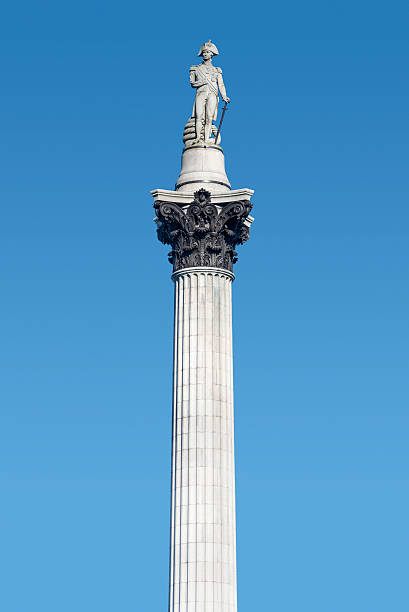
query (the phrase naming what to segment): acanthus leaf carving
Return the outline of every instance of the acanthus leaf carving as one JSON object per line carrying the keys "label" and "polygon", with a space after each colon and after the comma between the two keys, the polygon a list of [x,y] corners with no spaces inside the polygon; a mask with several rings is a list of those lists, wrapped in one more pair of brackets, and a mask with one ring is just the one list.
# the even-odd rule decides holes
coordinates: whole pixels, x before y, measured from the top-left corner
{"label": "acanthus leaf carving", "polygon": [[233,265],[237,260],[236,245],[245,243],[249,237],[249,228],[246,220],[251,210],[252,206],[249,200],[235,201],[218,207],[211,202],[211,194],[203,188],[194,193],[194,201],[185,208],[176,203],[157,200],[154,205],[157,217],[156,221],[158,238],[162,243],[170,245],[172,249],[169,254],[169,260],[173,265],[174,272],[186,267],[217,267],[233,271]]}

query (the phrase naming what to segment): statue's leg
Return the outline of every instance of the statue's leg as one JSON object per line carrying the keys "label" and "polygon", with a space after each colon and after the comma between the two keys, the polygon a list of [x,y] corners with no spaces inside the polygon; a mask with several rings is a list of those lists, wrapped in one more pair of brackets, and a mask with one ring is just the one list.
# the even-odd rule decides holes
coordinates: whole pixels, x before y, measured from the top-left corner
{"label": "statue's leg", "polygon": [[217,104],[217,99],[216,94],[210,93],[207,100],[205,115],[205,141],[209,143],[214,143],[214,139],[210,138],[211,134],[213,118],[214,117]]}
{"label": "statue's leg", "polygon": [[195,108],[195,124],[196,138],[195,143],[199,144],[201,140],[201,134],[205,117],[206,100],[207,94],[206,92],[198,92],[196,97]]}

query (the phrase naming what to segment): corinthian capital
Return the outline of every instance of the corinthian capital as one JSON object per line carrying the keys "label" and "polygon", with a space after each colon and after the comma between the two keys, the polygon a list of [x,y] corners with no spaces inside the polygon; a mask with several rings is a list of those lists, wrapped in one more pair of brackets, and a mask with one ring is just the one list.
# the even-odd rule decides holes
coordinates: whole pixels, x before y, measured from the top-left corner
{"label": "corinthian capital", "polygon": [[250,200],[240,200],[217,206],[211,202],[211,194],[202,188],[194,194],[194,201],[185,207],[177,203],[157,200],[154,205],[156,216],[158,238],[162,243],[170,245],[172,249],[169,254],[169,260],[173,265],[174,271],[189,267],[215,267],[233,271],[233,265],[237,260],[236,246],[248,240],[249,236],[249,224],[247,220],[252,207]]}

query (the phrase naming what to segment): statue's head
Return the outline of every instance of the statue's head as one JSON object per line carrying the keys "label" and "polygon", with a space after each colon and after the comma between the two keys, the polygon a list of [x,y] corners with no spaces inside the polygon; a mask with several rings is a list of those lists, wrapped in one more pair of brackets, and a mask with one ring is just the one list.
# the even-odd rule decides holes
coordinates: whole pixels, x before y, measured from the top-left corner
{"label": "statue's head", "polygon": [[217,47],[209,40],[209,41],[203,44],[202,45],[199,51],[198,56],[202,56],[204,60],[209,59],[215,55],[219,54]]}

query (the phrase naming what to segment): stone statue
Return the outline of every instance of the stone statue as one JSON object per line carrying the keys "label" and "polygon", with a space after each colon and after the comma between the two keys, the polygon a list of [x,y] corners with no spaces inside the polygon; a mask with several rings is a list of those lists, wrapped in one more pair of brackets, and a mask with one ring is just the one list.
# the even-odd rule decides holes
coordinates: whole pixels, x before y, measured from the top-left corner
{"label": "stone statue", "polygon": [[219,91],[222,98],[227,104],[230,100],[227,96],[225,86],[223,81],[221,68],[212,66],[212,57],[219,54],[217,47],[210,40],[201,46],[198,56],[203,58],[202,64],[190,66],[190,83],[192,87],[196,89],[196,94],[192,116],[188,121],[186,125],[183,140],[186,146],[202,144],[219,144],[220,137],[217,142],[210,136],[217,133],[217,129],[213,122],[217,118],[219,95]]}

